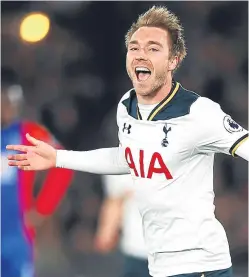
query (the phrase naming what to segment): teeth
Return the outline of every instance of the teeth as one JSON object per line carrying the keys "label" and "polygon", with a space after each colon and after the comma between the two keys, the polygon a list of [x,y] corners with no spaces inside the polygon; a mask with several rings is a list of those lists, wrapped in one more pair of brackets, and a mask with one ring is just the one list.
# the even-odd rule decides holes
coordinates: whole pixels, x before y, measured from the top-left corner
{"label": "teeth", "polygon": [[136,72],[141,72],[139,71],[146,72],[150,72],[150,70],[148,68],[144,67],[136,67],[135,71],[136,69]]}

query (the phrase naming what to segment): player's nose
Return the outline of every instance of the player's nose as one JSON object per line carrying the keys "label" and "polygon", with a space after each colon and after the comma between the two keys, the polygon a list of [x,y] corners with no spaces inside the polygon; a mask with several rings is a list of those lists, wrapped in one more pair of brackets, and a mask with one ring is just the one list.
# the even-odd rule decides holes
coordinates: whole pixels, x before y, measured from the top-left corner
{"label": "player's nose", "polygon": [[147,56],[144,48],[140,48],[136,53],[135,59],[138,60],[147,60]]}
{"label": "player's nose", "polygon": [[148,60],[146,56],[147,55],[137,55],[135,58],[136,61],[147,61]]}

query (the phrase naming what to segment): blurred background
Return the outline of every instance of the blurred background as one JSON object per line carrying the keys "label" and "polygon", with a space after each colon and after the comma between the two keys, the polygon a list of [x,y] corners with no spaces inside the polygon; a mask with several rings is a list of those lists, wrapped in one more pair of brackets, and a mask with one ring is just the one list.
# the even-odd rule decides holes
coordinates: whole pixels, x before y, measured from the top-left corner
{"label": "blurred background", "polygon": [[[187,57],[175,77],[183,86],[200,94],[208,97],[221,104],[223,110],[231,115],[244,127],[248,129],[248,2],[186,2],[175,1],[171,2],[91,2],[69,1],[65,2],[49,1],[45,2],[35,1],[1,1],[1,40],[2,82],[20,85],[18,93],[12,95],[23,99],[22,117],[43,123],[67,149],[78,150],[87,150],[102,147],[114,146],[117,141],[115,120],[116,106],[121,96],[132,87],[126,73],[124,35],[137,16],[155,4],[165,5],[179,16],[184,27],[188,53]],[[38,254],[37,265],[37,277],[117,277],[123,261],[119,248],[108,254],[99,254],[94,250],[93,243],[100,208],[104,195],[100,176],[83,173],[77,173],[71,186],[56,213],[44,222],[38,231],[36,250]],[[233,260],[235,276],[248,276],[248,164],[241,159],[236,159],[223,155],[217,155],[215,162],[216,215],[226,229]]]}

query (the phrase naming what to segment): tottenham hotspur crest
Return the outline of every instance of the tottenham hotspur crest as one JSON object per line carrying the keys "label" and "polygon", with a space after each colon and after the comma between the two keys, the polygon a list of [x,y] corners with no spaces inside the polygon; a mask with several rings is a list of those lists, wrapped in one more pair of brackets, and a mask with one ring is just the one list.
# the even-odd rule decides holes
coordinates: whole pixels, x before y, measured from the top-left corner
{"label": "tottenham hotspur crest", "polygon": [[161,143],[161,144],[163,147],[167,147],[169,143],[168,139],[167,135],[168,137],[168,132],[171,131],[171,127],[167,128],[167,122],[163,128],[163,132],[165,133],[165,136]]}

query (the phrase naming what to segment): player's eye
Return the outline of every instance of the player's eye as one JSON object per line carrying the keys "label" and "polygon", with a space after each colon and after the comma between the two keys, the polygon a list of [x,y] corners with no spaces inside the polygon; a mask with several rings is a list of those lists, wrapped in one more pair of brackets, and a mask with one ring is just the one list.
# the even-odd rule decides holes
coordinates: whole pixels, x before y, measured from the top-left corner
{"label": "player's eye", "polygon": [[130,51],[137,51],[138,49],[138,47],[132,47],[131,46]]}
{"label": "player's eye", "polygon": [[148,51],[154,52],[158,52],[159,50],[159,49],[152,47],[148,49],[150,50]]}

